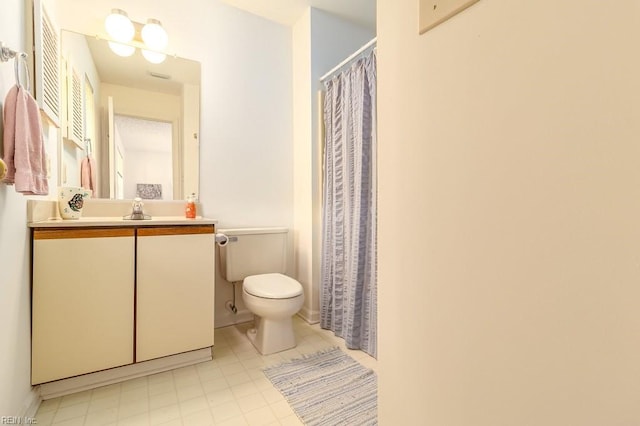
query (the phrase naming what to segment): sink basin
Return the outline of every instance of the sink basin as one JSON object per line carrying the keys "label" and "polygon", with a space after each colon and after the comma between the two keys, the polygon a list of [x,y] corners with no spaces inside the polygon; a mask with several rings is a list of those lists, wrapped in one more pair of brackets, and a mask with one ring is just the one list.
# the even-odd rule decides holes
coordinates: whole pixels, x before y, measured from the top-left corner
{"label": "sink basin", "polygon": [[[130,201],[126,200],[87,199],[83,209],[82,216],[77,219],[69,220],[62,219],[58,215],[58,205],[57,200],[27,200],[27,206],[28,226],[33,228],[52,227],[96,227],[127,226],[140,227],[149,226],[202,225],[216,224],[218,221],[199,216],[194,219],[185,217],[183,201],[164,201],[152,202],[152,200],[145,204],[148,210],[144,212],[132,212]],[[135,213],[142,213],[142,217],[131,217]]]}

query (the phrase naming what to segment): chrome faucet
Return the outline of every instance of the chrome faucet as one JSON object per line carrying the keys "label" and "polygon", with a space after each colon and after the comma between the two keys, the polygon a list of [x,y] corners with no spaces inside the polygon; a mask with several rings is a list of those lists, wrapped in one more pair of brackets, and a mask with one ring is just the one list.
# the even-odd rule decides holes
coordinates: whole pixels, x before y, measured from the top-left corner
{"label": "chrome faucet", "polygon": [[147,220],[151,219],[151,216],[145,215],[143,211],[143,206],[144,204],[139,196],[133,199],[132,210],[131,215],[122,217],[126,220]]}

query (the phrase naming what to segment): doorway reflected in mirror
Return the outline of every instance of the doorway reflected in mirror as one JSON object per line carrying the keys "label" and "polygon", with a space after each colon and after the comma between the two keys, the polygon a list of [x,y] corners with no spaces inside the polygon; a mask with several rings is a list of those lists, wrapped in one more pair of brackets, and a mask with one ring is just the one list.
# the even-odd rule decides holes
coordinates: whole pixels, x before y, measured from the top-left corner
{"label": "doorway reflected in mirror", "polygon": [[117,182],[121,181],[122,192],[116,191],[116,199],[132,199],[138,196],[144,199],[172,199],[174,177],[172,162],[172,123],[137,118],[119,115],[114,115],[116,163],[120,165],[115,169]]}

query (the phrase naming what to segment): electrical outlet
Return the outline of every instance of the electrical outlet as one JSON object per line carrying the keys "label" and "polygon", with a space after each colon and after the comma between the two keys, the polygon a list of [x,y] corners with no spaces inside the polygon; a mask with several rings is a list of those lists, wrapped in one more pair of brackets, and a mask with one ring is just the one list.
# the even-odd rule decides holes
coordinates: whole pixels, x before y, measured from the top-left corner
{"label": "electrical outlet", "polygon": [[424,33],[457,14],[480,0],[420,0],[420,34]]}

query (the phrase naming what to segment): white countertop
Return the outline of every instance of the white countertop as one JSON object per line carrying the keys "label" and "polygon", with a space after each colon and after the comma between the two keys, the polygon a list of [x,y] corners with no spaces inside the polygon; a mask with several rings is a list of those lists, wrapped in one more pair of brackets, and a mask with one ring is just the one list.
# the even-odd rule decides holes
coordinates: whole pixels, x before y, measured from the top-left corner
{"label": "white countertop", "polygon": [[157,216],[147,220],[126,220],[121,217],[110,217],[88,216],[77,219],[70,219],[66,220],[58,218],[54,218],[46,220],[30,222],[28,226],[32,228],[86,227],[112,227],[116,226],[133,227],[137,227],[167,225],[175,226],[200,225],[215,225],[218,221],[201,217],[193,219],[189,219],[182,216]]}

